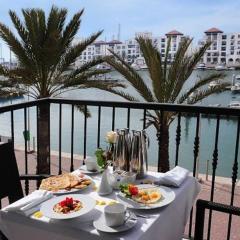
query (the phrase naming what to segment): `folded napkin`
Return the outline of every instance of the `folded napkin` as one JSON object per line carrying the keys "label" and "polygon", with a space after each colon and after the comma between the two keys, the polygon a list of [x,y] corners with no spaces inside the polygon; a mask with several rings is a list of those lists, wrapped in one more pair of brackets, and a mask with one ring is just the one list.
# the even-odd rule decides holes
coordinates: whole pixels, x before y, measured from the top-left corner
{"label": "folded napkin", "polygon": [[38,205],[47,200],[53,197],[53,195],[51,192],[44,190],[36,190],[27,196],[11,204],[3,209],[5,211],[18,212],[27,216],[31,214],[37,210],[36,207],[40,207]]}
{"label": "folded napkin", "polygon": [[171,186],[178,187],[182,184],[189,174],[189,171],[187,169],[177,166],[171,170],[165,173],[161,176],[157,182],[160,185],[166,185]]}

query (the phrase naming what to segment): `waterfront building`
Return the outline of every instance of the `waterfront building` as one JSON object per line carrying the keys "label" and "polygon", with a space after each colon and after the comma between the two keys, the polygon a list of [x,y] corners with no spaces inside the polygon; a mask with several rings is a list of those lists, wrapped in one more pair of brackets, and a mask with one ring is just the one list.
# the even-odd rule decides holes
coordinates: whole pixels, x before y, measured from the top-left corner
{"label": "waterfront building", "polygon": [[[110,41],[102,41],[104,40],[97,41],[87,47],[82,53],[76,61],[75,66],[79,66],[86,62],[94,59],[98,57],[103,56],[111,55],[109,48],[115,52],[119,55],[129,63],[134,63],[137,58],[142,58],[142,54],[140,50],[139,45],[136,40],[136,37],[140,37],[147,38],[151,39],[154,44],[159,50],[164,59],[167,47],[168,38],[172,37],[171,38],[169,56],[169,62],[173,61],[175,55],[177,51],[179,45],[183,38],[186,37],[184,34],[176,30],[174,30],[167,33],[163,36],[156,37],[150,32],[136,32],[134,38],[129,39],[124,42],[119,41],[114,39]],[[75,39],[74,44],[82,40],[80,39]]]}
{"label": "waterfront building", "polygon": [[205,65],[209,67],[214,66],[220,64],[225,65],[229,67],[236,66],[240,65],[240,32],[238,33],[225,33],[221,30],[217,28],[211,28],[204,32],[204,37],[198,43],[199,47],[203,45],[206,41],[210,41],[213,43],[212,44],[206,52],[201,62],[207,64]]}

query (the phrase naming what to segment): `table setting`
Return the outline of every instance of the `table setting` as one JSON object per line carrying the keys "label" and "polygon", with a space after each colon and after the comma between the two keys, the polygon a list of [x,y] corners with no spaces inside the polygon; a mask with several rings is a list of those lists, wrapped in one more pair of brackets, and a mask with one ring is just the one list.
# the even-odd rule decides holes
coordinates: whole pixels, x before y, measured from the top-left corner
{"label": "table setting", "polygon": [[85,164],[71,173],[65,173],[44,179],[39,188],[27,196],[4,208],[0,212],[0,230],[10,239],[81,239],[157,239],[168,240],[181,239],[192,207],[197,196],[200,191],[200,185],[187,169],[177,166],[168,172],[162,173],[148,171],[148,161],[147,156],[148,140],[145,131],[133,131],[131,135],[128,129],[122,129],[115,132],[106,133],[109,146],[106,150],[97,149],[94,156],[90,156],[85,159]]}

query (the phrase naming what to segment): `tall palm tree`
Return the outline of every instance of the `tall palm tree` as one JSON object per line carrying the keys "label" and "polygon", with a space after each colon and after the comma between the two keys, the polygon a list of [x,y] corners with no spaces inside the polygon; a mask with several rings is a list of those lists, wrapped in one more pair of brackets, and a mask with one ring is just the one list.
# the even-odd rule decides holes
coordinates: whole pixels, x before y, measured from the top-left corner
{"label": "tall palm tree", "polygon": [[[168,40],[167,47],[164,59],[162,57],[158,49],[153,45],[151,40],[140,37],[136,39],[139,45],[147,66],[150,79],[151,86],[148,85],[136,70],[135,70],[119,56],[111,50],[114,57],[110,57],[106,58],[106,62],[116,69],[120,74],[124,76],[128,83],[133,86],[143,100],[147,102],[164,103],[172,103],[181,104],[186,103],[191,104],[195,104],[204,98],[212,94],[222,92],[228,84],[224,81],[218,86],[210,88],[206,88],[207,84],[212,81],[223,77],[222,74],[213,74],[205,78],[197,79],[194,85],[189,90],[183,90],[183,86],[189,78],[198,62],[199,62],[205,52],[212,43],[208,42],[198,50],[191,54],[189,54],[189,48],[192,42],[192,39],[184,38],[179,47],[171,64],[169,64],[170,38]],[[159,171],[165,172],[169,170],[169,126],[174,119],[175,113],[166,112],[161,116],[161,111],[147,111],[147,126],[154,125],[159,143],[159,148],[158,167]],[[139,97],[134,100],[139,102]]]}
{"label": "tall palm tree", "polygon": [[[74,63],[81,53],[101,35],[102,31],[93,34],[89,37],[73,45],[73,40],[79,29],[83,10],[77,12],[66,24],[67,8],[59,9],[53,5],[47,17],[42,9],[22,9],[23,19],[22,21],[15,12],[10,10],[9,14],[14,27],[18,35],[16,37],[12,30],[1,22],[0,25],[0,36],[10,48],[14,54],[18,62],[18,67],[14,69],[7,69],[0,65],[0,74],[16,82],[24,92],[29,92],[29,95],[36,99],[44,98],[57,95],[75,88],[83,89],[90,88],[96,88],[128,97],[123,92],[115,87],[124,87],[124,85],[115,81],[110,82],[102,81],[96,76],[106,73],[106,71],[97,69],[94,67],[104,61],[100,58],[89,61],[77,68],[73,68]],[[38,141],[39,159],[37,173],[48,173],[50,172],[49,164],[50,140],[48,136],[49,130],[49,105],[45,104],[39,104],[38,120],[39,128]]]}

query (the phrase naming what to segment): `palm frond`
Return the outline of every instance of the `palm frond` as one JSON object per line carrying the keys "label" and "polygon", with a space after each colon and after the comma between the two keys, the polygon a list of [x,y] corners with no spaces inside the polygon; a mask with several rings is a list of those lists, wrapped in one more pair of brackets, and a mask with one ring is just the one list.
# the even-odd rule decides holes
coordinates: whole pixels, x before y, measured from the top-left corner
{"label": "palm frond", "polygon": [[77,109],[78,110],[85,115],[85,113],[86,113],[86,117],[89,118],[91,117],[91,113],[88,107],[86,107],[86,112],[85,111],[85,106],[83,105],[77,105],[75,106]]}
{"label": "palm frond", "polygon": [[207,43],[194,53],[188,56],[185,53],[185,57],[184,57],[181,65],[179,66],[178,71],[179,74],[177,79],[172,87],[172,91],[170,100],[172,100],[169,102],[175,102],[176,99],[180,93],[183,86],[187,80],[188,80],[197,64],[200,60],[204,54],[205,52],[211,44],[211,42],[207,42]]}
{"label": "palm frond", "polygon": [[205,78],[199,80],[189,89],[184,93],[181,96],[176,102],[180,104],[186,101],[189,97],[192,94],[197,90],[209,83],[215,80],[217,80],[222,81],[222,83],[220,81],[220,84],[224,84],[224,85],[228,83],[223,81],[223,79],[222,79],[225,75],[221,73],[215,73],[217,74],[212,74],[208,76]]}
{"label": "palm frond", "polygon": [[229,83],[222,83],[221,85],[210,88],[211,89],[202,90],[195,94],[192,98],[188,100],[188,104],[195,104],[200,101],[209,96],[213,94],[220,93],[224,91],[226,91],[226,87],[229,86]]}
{"label": "palm frond", "polygon": [[161,55],[160,53],[155,46],[153,46],[151,39],[147,39],[140,37],[136,39],[139,44],[142,53],[149,71],[152,82],[153,89],[156,99],[160,102],[164,101],[164,79],[162,75],[162,64]]}
{"label": "palm frond", "polygon": [[115,59],[112,57],[106,57],[105,60],[111,66],[125,77],[128,81],[137,91],[146,101],[151,102],[155,102],[156,100],[152,94],[151,90],[149,89],[140,75],[128,64],[118,55],[112,51],[110,50],[109,50],[113,55],[116,59]]}
{"label": "palm frond", "polygon": [[[96,33],[91,35],[90,37],[71,47],[70,47],[66,53],[62,55],[61,60],[60,60],[58,65],[57,68],[58,75],[63,73],[64,71],[69,70],[70,65],[74,63],[79,56],[87,47],[87,46],[91,44],[101,35],[102,31],[100,31]],[[59,76],[54,76],[57,77]]]}

